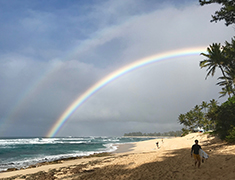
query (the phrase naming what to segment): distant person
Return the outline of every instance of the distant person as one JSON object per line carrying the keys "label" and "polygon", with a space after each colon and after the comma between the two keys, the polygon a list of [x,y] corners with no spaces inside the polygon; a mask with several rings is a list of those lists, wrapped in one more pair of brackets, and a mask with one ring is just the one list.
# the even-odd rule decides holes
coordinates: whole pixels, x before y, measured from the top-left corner
{"label": "distant person", "polygon": [[191,151],[191,158],[193,156],[195,160],[195,166],[196,166],[198,162],[198,167],[199,169],[201,162],[200,164],[201,159],[199,153],[199,149],[200,151],[201,147],[202,146],[198,145],[198,140],[195,140],[195,144],[192,146]]}
{"label": "distant person", "polygon": [[163,139],[162,138],[162,143],[164,143]]}
{"label": "distant person", "polygon": [[156,142],[156,145],[158,149],[159,147],[159,142]]}

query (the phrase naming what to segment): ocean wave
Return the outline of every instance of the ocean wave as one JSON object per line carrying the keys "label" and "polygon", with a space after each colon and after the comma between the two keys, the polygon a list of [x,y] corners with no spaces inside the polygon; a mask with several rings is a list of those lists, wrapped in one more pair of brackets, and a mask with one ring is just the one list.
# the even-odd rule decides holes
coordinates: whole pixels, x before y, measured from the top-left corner
{"label": "ocean wave", "polygon": [[0,139],[0,171],[3,171],[9,168],[23,168],[43,162],[49,162],[65,158],[85,156],[88,156],[95,153],[112,152],[116,150],[119,144],[142,141],[147,139],[139,138],[113,137],[92,137],[72,137],[50,138],[18,138]]}

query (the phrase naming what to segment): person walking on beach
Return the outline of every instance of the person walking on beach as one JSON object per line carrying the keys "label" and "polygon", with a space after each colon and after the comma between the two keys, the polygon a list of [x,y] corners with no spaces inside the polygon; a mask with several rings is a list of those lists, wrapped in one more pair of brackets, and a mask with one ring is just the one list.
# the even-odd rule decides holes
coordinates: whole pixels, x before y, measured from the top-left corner
{"label": "person walking on beach", "polygon": [[196,166],[198,162],[198,167],[199,169],[201,162],[200,164],[201,157],[200,159],[199,151],[201,148],[200,144],[199,146],[198,144],[198,140],[195,140],[195,144],[192,146],[191,151],[191,158],[193,156],[195,160],[195,166]]}
{"label": "person walking on beach", "polygon": [[156,142],[156,145],[159,150],[159,142]]}

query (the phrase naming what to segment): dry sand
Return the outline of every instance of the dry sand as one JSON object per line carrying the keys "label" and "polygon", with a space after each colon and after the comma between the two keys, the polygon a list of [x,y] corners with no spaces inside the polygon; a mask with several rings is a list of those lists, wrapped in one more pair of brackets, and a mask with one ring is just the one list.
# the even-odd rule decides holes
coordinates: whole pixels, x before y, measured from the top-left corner
{"label": "dry sand", "polygon": [[[169,139],[164,139],[164,142],[160,139],[151,140],[124,145],[121,145],[117,151],[109,156],[101,157],[85,158],[67,161],[58,164],[46,165],[34,168],[9,172],[0,173],[0,178],[19,179],[30,179],[34,180],[39,179],[43,180],[50,179],[59,179],[108,180],[155,180],[159,179],[164,180],[172,179],[177,180],[196,180],[200,179],[217,180],[230,180],[235,179],[235,145],[229,145],[215,138],[208,135],[198,133],[194,133],[184,137],[180,137]],[[195,167],[193,158],[190,155],[190,151],[195,139],[198,139],[203,150],[209,154],[209,159],[202,163],[200,168]],[[157,141],[159,142],[159,150],[156,146]]]}

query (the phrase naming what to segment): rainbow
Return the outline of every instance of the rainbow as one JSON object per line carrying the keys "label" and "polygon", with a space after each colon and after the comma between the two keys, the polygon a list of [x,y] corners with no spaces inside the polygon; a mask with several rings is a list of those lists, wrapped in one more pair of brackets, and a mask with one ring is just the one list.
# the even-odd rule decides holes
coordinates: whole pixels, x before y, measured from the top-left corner
{"label": "rainbow", "polygon": [[151,56],[138,60],[119,69],[111,73],[99,81],[88,89],[73,102],[63,113],[56,121],[55,123],[49,131],[46,136],[49,137],[54,137],[69,118],[86,100],[93,95],[99,90],[106,85],[119,77],[131,71],[144,66],[152,63],[157,62],[168,59],[184,56],[194,55],[198,55],[203,52],[205,52],[205,47],[195,47],[193,48],[183,49],[172,51],[170,51],[163,53],[158,54]]}
{"label": "rainbow", "polygon": [[10,110],[9,109],[8,115],[3,118],[4,119],[6,119],[1,122],[0,131],[0,135],[4,136],[4,133],[7,129],[7,123],[11,124],[12,122],[13,124],[14,119],[16,119],[19,113],[19,112],[23,111],[25,106],[27,106],[27,103],[42,90],[43,86],[51,79],[47,78],[44,78],[50,76],[54,73],[59,69],[60,69],[62,65],[60,64],[53,64],[53,65],[43,72],[41,76],[29,87],[27,89],[24,93],[19,95],[19,97],[15,102],[15,106],[14,104]]}

